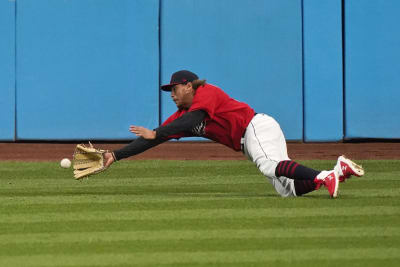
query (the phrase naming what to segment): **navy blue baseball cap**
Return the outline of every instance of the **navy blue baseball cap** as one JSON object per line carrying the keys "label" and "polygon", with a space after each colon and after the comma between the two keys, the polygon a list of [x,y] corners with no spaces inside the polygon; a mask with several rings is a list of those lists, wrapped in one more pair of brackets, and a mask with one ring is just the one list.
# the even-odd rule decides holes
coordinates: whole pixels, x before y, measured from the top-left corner
{"label": "navy blue baseball cap", "polygon": [[179,84],[185,84],[183,83],[191,82],[198,79],[198,76],[194,73],[187,70],[181,70],[172,74],[171,79],[169,84],[163,85],[161,86],[161,90],[166,91],[171,91],[171,88],[176,85]]}

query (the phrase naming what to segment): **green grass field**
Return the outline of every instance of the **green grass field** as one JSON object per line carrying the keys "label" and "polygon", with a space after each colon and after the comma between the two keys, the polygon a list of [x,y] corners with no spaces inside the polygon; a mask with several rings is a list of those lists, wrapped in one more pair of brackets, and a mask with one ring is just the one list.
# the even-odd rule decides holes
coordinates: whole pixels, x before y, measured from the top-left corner
{"label": "green grass field", "polygon": [[[72,170],[61,169],[56,162],[38,163],[0,162],[0,266],[207,266],[399,266],[400,251],[400,161],[358,161],[367,169],[364,178],[354,178],[341,184],[339,199],[330,199],[325,188],[303,197],[286,199],[279,197],[253,164],[247,161],[123,161],[115,164],[107,171],[82,182],[72,179]],[[318,169],[331,169],[335,161],[302,161],[305,165]]]}

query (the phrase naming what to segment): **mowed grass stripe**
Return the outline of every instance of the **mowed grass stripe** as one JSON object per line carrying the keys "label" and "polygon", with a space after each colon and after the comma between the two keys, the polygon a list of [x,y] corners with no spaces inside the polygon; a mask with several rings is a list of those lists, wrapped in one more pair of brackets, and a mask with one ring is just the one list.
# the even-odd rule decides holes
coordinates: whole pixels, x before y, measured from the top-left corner
{"label": "mowed grass stripe", "polygon": [[[32,179],[28,178],[13,179],[13,178],[5,179],[7,178],[0,179],[0,184],[2,188],[12,188],[39,187],[45,185],[50,188],[59,186],[78,187],[97,187],[103,185],[134,185],[138,186],[157,185],[169,184],[170,185],[186,185],[221,184],[239,184],[252,182],[258,184],[267,182],[266,178],[260,173],[242,175],[244,174],[229,175],[229,179],[225,176],[218,175],[218,176],[199,175],[187,176],[165,176],[143,177],[122,177],[110,180],[103,174],[104,177],[90,177],[90,178],[77,181],[72,178],[74,177],[57,179],[53,178]],[[396,174],[400,175],[400,171],[398,172],[394,172],[389,176],[383,176],[377,175],[378,178],[368,175],[369,177],[353,178],[348,181],[359,183],[357,182],[375,182],[378,180],[381,182],[398,182],[398,180],[393,178]]]}
{"label": "mowed grass stripe", "polygon": [[334,237],[324,238],[319,237],[315,238],[304,237],[298,238],[295,237],[291,238],[243,239],[217,238],[219,239],[203,239],[197,240],[193,239],[187,240],[145,240],[101,241],[82,241],[73,243],[69,242],[47,243],[25,243],[0,245],[0,258],[3,256],[14,256],[50,254],[69,255],[78,255],[84,253],[96,253],[100,254],[125,253],[174,252],[178,251],[183,252],[207,252],[240,251],[244,249],[248,251],[257,250],[284,249],[302,250],[313,249],[317,247],[328,248],[333,251],[337,249],[351,249],[392,248],[396,246],[400,239],[399,237],[351,237],[351,239]]}
{"label": "mowed grass stripe", "polygon": [[[337,259],[333,260],[327,259],[328,260],[313,259],[309,259],[311,260],[292,261],[289,263],[286,261],[279,261],[279,260],[271,262],[249,262],[223,263],[203,263],[177,264],[179,263],[171,264],[164,264],[160,266],[165,267],[184,267],[188,266],[193,267],[242,267],[246,266],[257,267],[264,267],[268,266],[279,267],[306,267],[332,267],[345,266],[358,267],[395,266],[397,267],[398,264],[397,259],[351,259],[343,260]],[[128,266],[123,264],[121,265],[116,265],[113,267],[124,267]],[[147,266],[154,266],[152,265],[144,265]]]}
{"label": "mowed grass stripe", "polygon": [[[144,195],[153,196],[165,196],[166,198],[176,196],[194,197],[209,196],[222,196],[230,197],[234,196],[249,197],[257,197],[262,196],[266,197],[281,198],[269,184],[261,184],[247,183],[239,185],[230,184],[198,185],[185,185],[171,186],[167,185],[157,186],[110,186],[87,188],[71,188],[67,187],[53,188],[38,188],[4,189],[0,189],[0,194],[3,198],[7,197],[10,199],[16,197],[31,197],[52,196],[56,197],[83,196],[95,196],[99,197],[121,195],[130,196],[133,198]],[[370,189],[374,190],[387,189],[388,194],[397,194],[398,191],[392,191],[391,188],[400,188],[400,182],[399,185],[388,184],[385,188],[383,185],[373,187],[373,183],[369,188],[361,187],[339,187],[339,199],[342,194],[351,195],[354,188],[356,192],[361,193],[357,190],[363,190]],[[319,195],[329,199],[329,195],[325,187],[304,197],[307,197]],[[368,191],[358,195],[362,197],[368,197]]]}
{"label": "mowed grass stripe", "polygon": [[[138,195],[163,195],[163,196],[184,194],[185,195],[211,195],[218,194],[230,196],[241,194],[245,196],[261,195],[278,197],[279,196],[267,182],[263,183],[254,183],[244,183],[236,184],[232,183],[220,184],[197,184],[175,185],[162,184],[162,185],[125,185],[116,186],[111,184],[107,186],[69,187],[57,186],[53,187],[49,186],[37,187],[0,188],[0,195],[3,197],[19,197],[62,196],[93,195],[103,196],[106,195],[131,195],[134,197]],[[391,193],[391,189],[399,190],[400,186],[400,180],[396,183],[390,182],[376,182],[371,181],[357,184],[341,185],[338,187],[340,192],[351,194],[352,190],[387,190]],[[327,190],[324,188],[305,196],[321,193],[327,195]]]}
{"label": "mowed grass stripe", "polygon": [[169,252],[139,253],[115,253],[105,254],[95,253],[91,254],[65,255],[55,254],[31,256],[6,256],[0,258],[0,263],[4,266],[112,266],[126,264],[130,266],[139,266],[154,264],[166,264],[217,263],[241,263],[239,262],[254,263],[263,262],[270,263],[276,261],[295,262],[312,260],[353,260],[358,259],[362,260],[369,259],[400,259],[400,248],[371,248],[338,249],[334,250],[330,249],[319,248],[317,249],[298,250],[294,249],[288,250],[283,249],[276,250],[272,249],[268,250],[232,251],[214,252],[210,251],[206,252],[187,252],[183,251]]}
{"label": "mowed grass stripe", "polygon": [[[191,184],[169,185],[168,183],[156,185],[137,185],[133,184],[116,186],[111,183],[109,185],[97,186],[88,186],[68,187],[58,185],[54,187],[50,186],[36,187],[31,187],[0,188],[0,195],[3,197],[29,197],[52,196],[64,196],[97,195],[101,196],[110,195],[131,195],[134,197],[138,195],[159,195],[166,196],[183,194],[188,196],[193,195],[213,195],[218,194],[230,196],[242,194],[242,196],[247,196],[268,195],[277,197],[278,195],[267,182],[257,183],[249,182],[245,182],[238,184],[231,183],[219,184]],[[340,192],[345,192],[351,194],[352,190],[387,190],[391,193],[391,189],[395,190],[400,188],[400,180],[396,182],[388,181],[368,181],[364,180],[363,182],[348,182],[339,186]],[[323,193],[328,194],[323,187],[322,189],[312,193],[310,195]]]}
{"label": "mowed grass stripe", "polygon": [[[49,188],[59,187],[78,188],[86,188],[106,186],[143,186],[156,185],[160,186],[165,185],[197,185],[230,184],[237,184],[237,185],[250,183],[259,184],[268,183],[267,179],[260,173],[252,174],[222,176],[220,175],[216,176],[204,175],[173,176],[139,177],[134,177],[130,178],[122,177],[110,180],[108,177],[93,177],[77,181],[72,178],[74,177],[58,179],[53,177],[39,179],[21,178],[16,179],[12,178],[4,178],[0,179],[0,184],[2,189],[6,189],[13,188],[17,189],[42,187],[44,185]],[[389,175],[382,175],[376,174],[377,178],[370,174],[363,177],[358,177],[347,180],[347,183],[342,183],[339,185],[346,186],[349,184],[368,187],[372,184],[378,185],[382,183],[385,185],[392,183],[397,184],[400,182],[397,178],[400,173],[400,172],[393,172]],[[381,183],[376,183],[378,181]]]}
{"label": "mowed grass stripe", "polygon": [[[257,201],[253,199],[243,199],[239,200],[222,200],[216,201],[212,200],[204,201],[189,200],[185,202],[179,202],[169,201],[152,203],[142,202],[131,203],[127,202],[115,203],[92,203],[88,202],[69,204],[28,204],[0,205],[0,212],[3,216],[21,214],[25,214],[30,217],[30,214],[47,213],[52,213],[56,211],[57,213],[72,212],[93,212],[100,211],[104,212],[109,211],[109,212],[156,211],[178,210],[179,209],[185,210],[189,209],[194,210],[201,210],[210,208],[215,209],[229,209],[242,210],[251,208],[254,209],[268,209],[272,207],[287,208],[308,208],[313,200],[308,199],[307,202],[302,201],[294,202],[281,200],[271,201]],[[381,205],[386,203],[379,198],[374,200],[372,198],[371,203],[355,204],[344,200],[340,202],[340,206],[345,207],[363,207],[367,204]],[[337,202],[326,200],[324,206],[326,208],[337,208],[338,204]],[[394,201],[390,205],[385,206],[395,207],[399,206],[400,201]],[[348,199],[353,196],[344,196]]]}
{"label": "mowed grass stripe", "polygon": [[[64,185],[55,181],[51,184],[47,183],[41,183],[35,180],[27,184],[13,184],[13,182],[7,182],[3,180],[0,186],[0,195],[3,197],[13,197],[18,196],[22,197],[37,196],[47,196],[51,195],[56,196],[64,195],[93,194],[101,195],[114,194],[145,194],[193,193],[236,193],[241,192],[246,193],[260,193],[273,190],[268,182],[264,177],[253,179],[244,178],[242,179],[233,179],[224,177],[226,181],[209,179],[209,181],[198,182],[196,177],[184,180],[178,181],[166,176],[163,182],[158,183],[146,182],[142,183],[133,181],[125,183],[113,183],[114,180],[86,182],[75,184],[68,183]],[[378,181],[369,179],[353,179],[345,183],[340,183],[339,191],[353,190],[351,189],[364,190],[368,189],[375,190],[394,188],[400,188],[400,180],[382,180]]]}
{"label": "mowed grass stripe", "polygon": [[31,181],[31,179],[6,180],[2,179],[0,182],[1,187],[5,189],[10,188],[24,188],[28,187],[33,188],[41,187],[44,185],[49,188],[64,186],[73,187],[83,186],[86,187],[97,187],[103,185],[108,185],[112,184],[113,186],[124,185],[137,186],[160,185],[166,184],[171,185],[182,185],[227,184],[245,184],[250,182],[258,184],[267,182],[260,173],[259,175],[237,175],[228,179],[225,177],[219,177],[197,176],[193,179],[189,178],[186,176],[173,177],[167,176],[163,177],[143,178],[125,178],[113,179],[112,183],[105,177],[101,178],[93,177],[88,180],[74,181],[72,177],[69,179],[59,179],[49,178]]}
{"label": "mowed grass stripe", "polygon": [[100,242],[131,241],[164,240],[195,240],[218,239],[262,239],[291,238],[314,238],[319,237],[323,238],[356,237],[400,237],[400,227],[337,227],[335,228],[304,228],[267,229],[225,230],[164,230],[117,232],[59,233],[21,234],[4,234],[0,235],[0,244],[48,243]]}
{"label": "mowed grass stripe", "polygon": [[160,194],[164,195],[173,194],[185,194],[194,193],[199,194],[222,193],[237,193],[241,192],[245,194],[248,193],[264,193],[270,185],[266,183],[257,184],[255,183],[243,183],[239,185],[235,184],[191,185],[177,185],[171,186],[166,183],[161,185],[152,185],[142,186],[133,184],[124,186],[123,185],[117,186],[110,184],[106,186],[76,187],[65,187],[61,186],[55,187],[46,187],[46,186],[34,188],[25,187],[23,188],[14,188],[0,189],[0,195],[12,197],[17,196],[58,196],[62,195],[66,196],[87,194],[85,195],[96,195],[100,196],[107,195],[124,194],[128,195],[147,194],[151,194],[155,195]]}
{"label": "mowed grass stripe", "polygon": [[340,193],[342,193],[345,195],[356,197],[360,197],[367,198],[372,199],[370,198],[391,197],[400,197],[400,187],[387,187],[385,188],[379,189],[371,188],[365,189],[353,188],[346,190],[348,188],[343,188]]}
{"label": "mowed grass stripe", "polygon": [[62,196],[17,196],[13,197],[7,196],[0,196],[0,202],[3,207],[12,206],[17,206],[21,204],[39,205],[48,204],[50,203],[55,205],[72,204],[80,204],[84,205],[88,203],[93,204],[118,204],[123,203],[130,204],[155,203],[155,204],[168,202],[172,203],[181,202],[216,201],[238,201],[261,200],[266,199],[266,195],[236,195],[227,193],[195,194],[187,193],[189,194],[176,194],[154,195],[147,194],[145,195],[121,195],[117,192],[113,195],[105,195],[100,197],[91,195],[72,195],[68,197]]}
{"label": "mowed grass stripe", "polygon": [[39,222],[31,223],[27,222],[13,223],[0,223],[0,228],[4,234],[37,233],[65,233],[106,232],[113,231],[117,232],[124,231],[133,231],[188,230],[201,230],[199,231],[234,229],[240,230],[247,229],[258,229],[263,230],[267,228],[276,230],[281,229],[290,228],[294,226],[304,229],[313,228],[326,228],[327,232],[331,228],[335,228],[339,225],[349,225],[358,227],[363,226],[373,226],[382,229],[398,224],[399,220],[399,215],[375,216],[366,215],[364,216],[346,216],[301,217],[287,218],[283,217],[271,218],[242,218],[239,220],[236,218],[222,218],[216,219],[212,218],[202,219],[188,219],[176,218],[168,220],[137,220],[133,219],[129,220],[111,220],[56,222]]}
{"label": "mowed grass stripe", "polygon": [[329,208],[322,207],[314,208],[271,208],[249,209],[185,209],[187,210],[178,209],[150,211],[145,210],[141,211],[100,211],[62,212],[58,213],[57,211],[31,214],[28,216],[25,214],[10,214],[0,217],[0,223],[42,222],[59,222],[82,221],[109,220],[127,220],[131,219],[140,220],[164,220],[180,218],[181,219],[200,219],[211,218],[215,219],[226,218],[254,218],[283,217],[288,218],[330,216],[346,216],[369,215],[381,216],[390,215],[400,215],[400,207],[396,206],[370,206],[366,207],[351,207]]}
{"label": "mowed grass stripe", "polygon": [[[102,195],[101,197],[94,195],[73,195],[66,197],[62,195],[46,196],[0,196],[1,208],[15,207],[28,204],[31,205],[56,205],[79,204],[83,205],[106,204],[140,204],[157,205],[160,203],[177,203],[182,202],[186,203],[207,202],[225,202],[229,201],[234,203],[241,202],[253,202],[261,200],[267,200],[271,201],[271,195],[243,194],[223,193],[195,194],[197,193],[153,195],[149,194],[128,195],[116,193],[113,195]],[[379,199],[381,197],[400,197],[400,188],[396,187],[389,187],[391,188],[373,189],[346,188],[341,190],[341,195],[354,197],[373,198]],[[290,205],[302,206],[309,205],[310,198],[304,197],[296,199],[287,199],[283,200],[276,194],[276,201],[285,206]],[[322,190],[309,195],[323,194],[327,192]],[[342,202],[341,205],[354,205],[353,203],[347,202]],[[273,193],[272,189],[267,191]]]}

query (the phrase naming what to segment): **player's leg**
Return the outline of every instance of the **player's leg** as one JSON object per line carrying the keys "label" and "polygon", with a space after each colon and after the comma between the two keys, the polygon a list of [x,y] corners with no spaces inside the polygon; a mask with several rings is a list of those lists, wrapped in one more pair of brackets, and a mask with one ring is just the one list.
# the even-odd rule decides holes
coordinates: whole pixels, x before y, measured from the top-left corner
{"label": "player's leg", "polygon": [[[274,119],[264,114],[257,114],[252,120],[247,128],[244,140],[244,154],[253,162],[254,162],[262,174],[267,177],[268,181],[272,184],[277,192],[284,197],[296,196],[293,180],[283,177],[275,177],[275,168],[281,160],[289,160],[287,153],[286,144],[284,137],[280,130],[279,126]],[[267,135],[263,134],[266,132],[270,133]],[[279,128],[279,131],[274,129]]]}
{"label": "player's leg", "polygon": [[282,131],[278,123],[270,116],[263,114],[258,114],[251,122],[246,132],[245,141],[245,153],[257,166],[262,173],[268,178],[275,188],[278,193],[283,196],[299,196],[318,189],[322,185],[326,185],[332,197],[336,197],[338,188],[338,175],[334,170],[330,171],[318,171],[301,165],[289,159],[287,152],[286,142]]}
{"label": "player's leg", "polygon": [[294,180],[296,195],[300,196],[313,191],[319,189],[321,185],[325,185],[329,192],[332,197],[336,197],[338,192],[339,180],[339,176],[336,170],[324,171],[320,171],[307,167],[296,162],[291,160],[285,160],[280,162],[279,162],[275,170],[275,176],[277,177],[284,176]]}
{"label": "player's leg", "polygon": [[[288,160],[283,161],[279,162],[275,170],[275,174],[277,177],[282,176],[288,177],[294,179],[296,194],[299,196],[318,189],[321,184],[310,179],[310,177],[317,177],[321,173],[320,177],[321,176],[329,176],[331,171],[329,172],[320,172],[307,167],[301,165],[293,161]],[[339,182],[343,182],[349,178],[353,175],[359,177],[364,176],[364,171],[361,165],[359,165],[342,155],[338,158],[337,163],[334,168],[337,176],[338,176]]]}

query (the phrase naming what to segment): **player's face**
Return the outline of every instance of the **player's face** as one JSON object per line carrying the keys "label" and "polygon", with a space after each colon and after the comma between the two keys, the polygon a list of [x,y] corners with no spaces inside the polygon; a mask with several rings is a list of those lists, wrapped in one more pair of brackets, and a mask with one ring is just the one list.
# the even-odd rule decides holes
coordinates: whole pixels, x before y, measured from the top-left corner
{"label": "player's face", "polygon": [[194,91],[190,83],[186,84],[179,84],[172,87],[171,92],[171,97],[179,109],[187,109],[191,106],[194,94]]}

